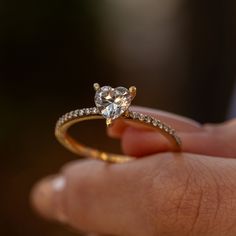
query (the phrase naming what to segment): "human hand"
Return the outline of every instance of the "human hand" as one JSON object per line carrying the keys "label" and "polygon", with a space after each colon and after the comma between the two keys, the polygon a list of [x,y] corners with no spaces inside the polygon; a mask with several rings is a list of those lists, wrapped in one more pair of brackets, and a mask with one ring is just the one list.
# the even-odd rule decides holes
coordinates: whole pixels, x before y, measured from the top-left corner
{"label": "human hand", "polygon": [[[236,227],[235,223],[236,217],[236,160],[232,159],[236,156],[236,149],[234,142],[236,135],[236,122],[232,121],[221,125],[213,125],[201,126],[193,121],[154,112],[163,118],[161,119],[176,128],[183,141],[183,153],[170,153],[168,143],[157,134],[131,126],[129,123],[117,122],[109,132],[111,136],[121,138],[125,153],[139,156],[152,155],[129,163],[112,165],[98,161],[87,160],[74,162],[65,166],[57,176],[46,178],[35,187],[33,194],[33,201],[35,206],[44,217],[60,221],[83,231],[109,235],[136,236],[172,235],[176,236],[193,235],[220,235],[236,235]],[[227,159],[223,157],[232,157]]]}

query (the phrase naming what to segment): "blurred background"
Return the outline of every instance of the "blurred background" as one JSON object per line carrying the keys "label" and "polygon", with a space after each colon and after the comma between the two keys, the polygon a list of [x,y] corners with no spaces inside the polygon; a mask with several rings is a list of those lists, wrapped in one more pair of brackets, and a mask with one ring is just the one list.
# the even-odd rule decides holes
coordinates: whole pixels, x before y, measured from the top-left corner
{"label": "blurred background", "polygon": [[[98,81],[101,85],[122,86],[136,85],[138,89],[136,104],[165,110],[187,116],[202,122],[220,122],[235,115],[234,111],[236,104],[233,97],[235,79],[236,39],[236,2],[232,0],[225,1],[221,0],[112,0],[69,0],[65,1],[55,0],[21,0],[1,0],[0,5],[0,104],[1,111],[0,120],[1,195],[0,235],[5,236],[47,236],[52,235],[63,236],[78,235],[58,225],[46,222],[34,214],[29,205],[29,193],[33,184],[43,176],[56,172],[64,163],[77,158],[58,144],[54,137],[54,125],[58,117],[66,112],[80,107],[93,106],[93,83]],[[104,125],[98,122],[92,126],[102,137],[97,140],[87,134],[88,126],[80,126],[79,134],[86,137],[90,144],[104,146],[106,140]],[[113,141],[109,149],[119,150],[119,144]]]}

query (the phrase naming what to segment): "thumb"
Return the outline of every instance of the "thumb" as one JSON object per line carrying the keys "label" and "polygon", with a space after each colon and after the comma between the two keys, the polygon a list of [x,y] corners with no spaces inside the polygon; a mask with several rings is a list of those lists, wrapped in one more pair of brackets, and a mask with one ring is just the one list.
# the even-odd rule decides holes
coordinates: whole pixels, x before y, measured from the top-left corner
{"label": "thumb", "polygon": [[236,228],[235,224],[236,218],[236,189],[235,185],[236,179],[236,163],[235,159],[212,158],[188,154],[177,154],[165,153],[119,165],[111,165],[98,161],[75,162],[64,168],[60,174],[59,180],[45,180],[36,187],[33,193],[33,203],[37,210],[45,217],[61,221],[73,227],[84,231],[107,235],[132,236],[149,236],[160,235],[181,236],[198,235],[202,236],[223,235],[232,236],[236,235]]}
{"label": "thumb", "polygon": [[99,161],[80,161],[70,164],[63,168],[61,173],[55,177],[43,179],[34,189],[32,195],[33,204],[38,212],[44,217],[48,219],[52,219],[69,225],[79,230],[87,232],[94,232],[100,235],[146,235],[145,232],[151,235],[151,228],[146,220],[147,214],[142,206],[144,199],[142,199],[148,187],[144,178],[143,178],[145,170],[141,165],[127,163],[123,165],[112,165]]}

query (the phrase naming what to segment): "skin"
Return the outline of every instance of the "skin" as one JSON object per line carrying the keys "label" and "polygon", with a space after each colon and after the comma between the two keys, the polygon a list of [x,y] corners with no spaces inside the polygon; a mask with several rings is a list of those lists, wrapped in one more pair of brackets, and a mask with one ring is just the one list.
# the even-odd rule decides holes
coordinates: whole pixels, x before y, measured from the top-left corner
{"label": "skin", "polygon": [[176,129],[183,142],[183,153],[172,153],[170,144],[159,134],[125,121],[119,120],[108,130],[109,136],[120,139],[125,154],[139,157],[137,160],[129,163],[112,165],[100,161],[90,160],[76,161],[68,164],[62,168],[60,172],[53,176],[41,180],[34,188],[32,192],[32,203],[36,210],[46,219],[58,221],[83,232],[94,232],[89,236],[102,235],[136,236],[236,236],[236,230],[236,125],[236,120],[232,120],[222,124],[201,125],[194,121],[164,112],[137,107],[133,107],[134,110],[152,114]]}

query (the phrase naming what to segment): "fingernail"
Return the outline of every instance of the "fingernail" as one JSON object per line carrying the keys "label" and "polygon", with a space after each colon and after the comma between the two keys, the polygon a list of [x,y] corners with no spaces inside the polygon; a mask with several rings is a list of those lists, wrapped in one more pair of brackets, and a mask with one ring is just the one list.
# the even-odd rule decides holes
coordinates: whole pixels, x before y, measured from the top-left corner
{"label": "fingernail", "polygon": [[32,192],[32,203],[34,207],[40,215],[48,219],[52,219],[65,223],[67,218],[65,212],[63,201],[63,193],[65,189],[66,183],[66,179],[62,176],[55,176],[53,177],[49,177],[39,182],[34,188]]}

